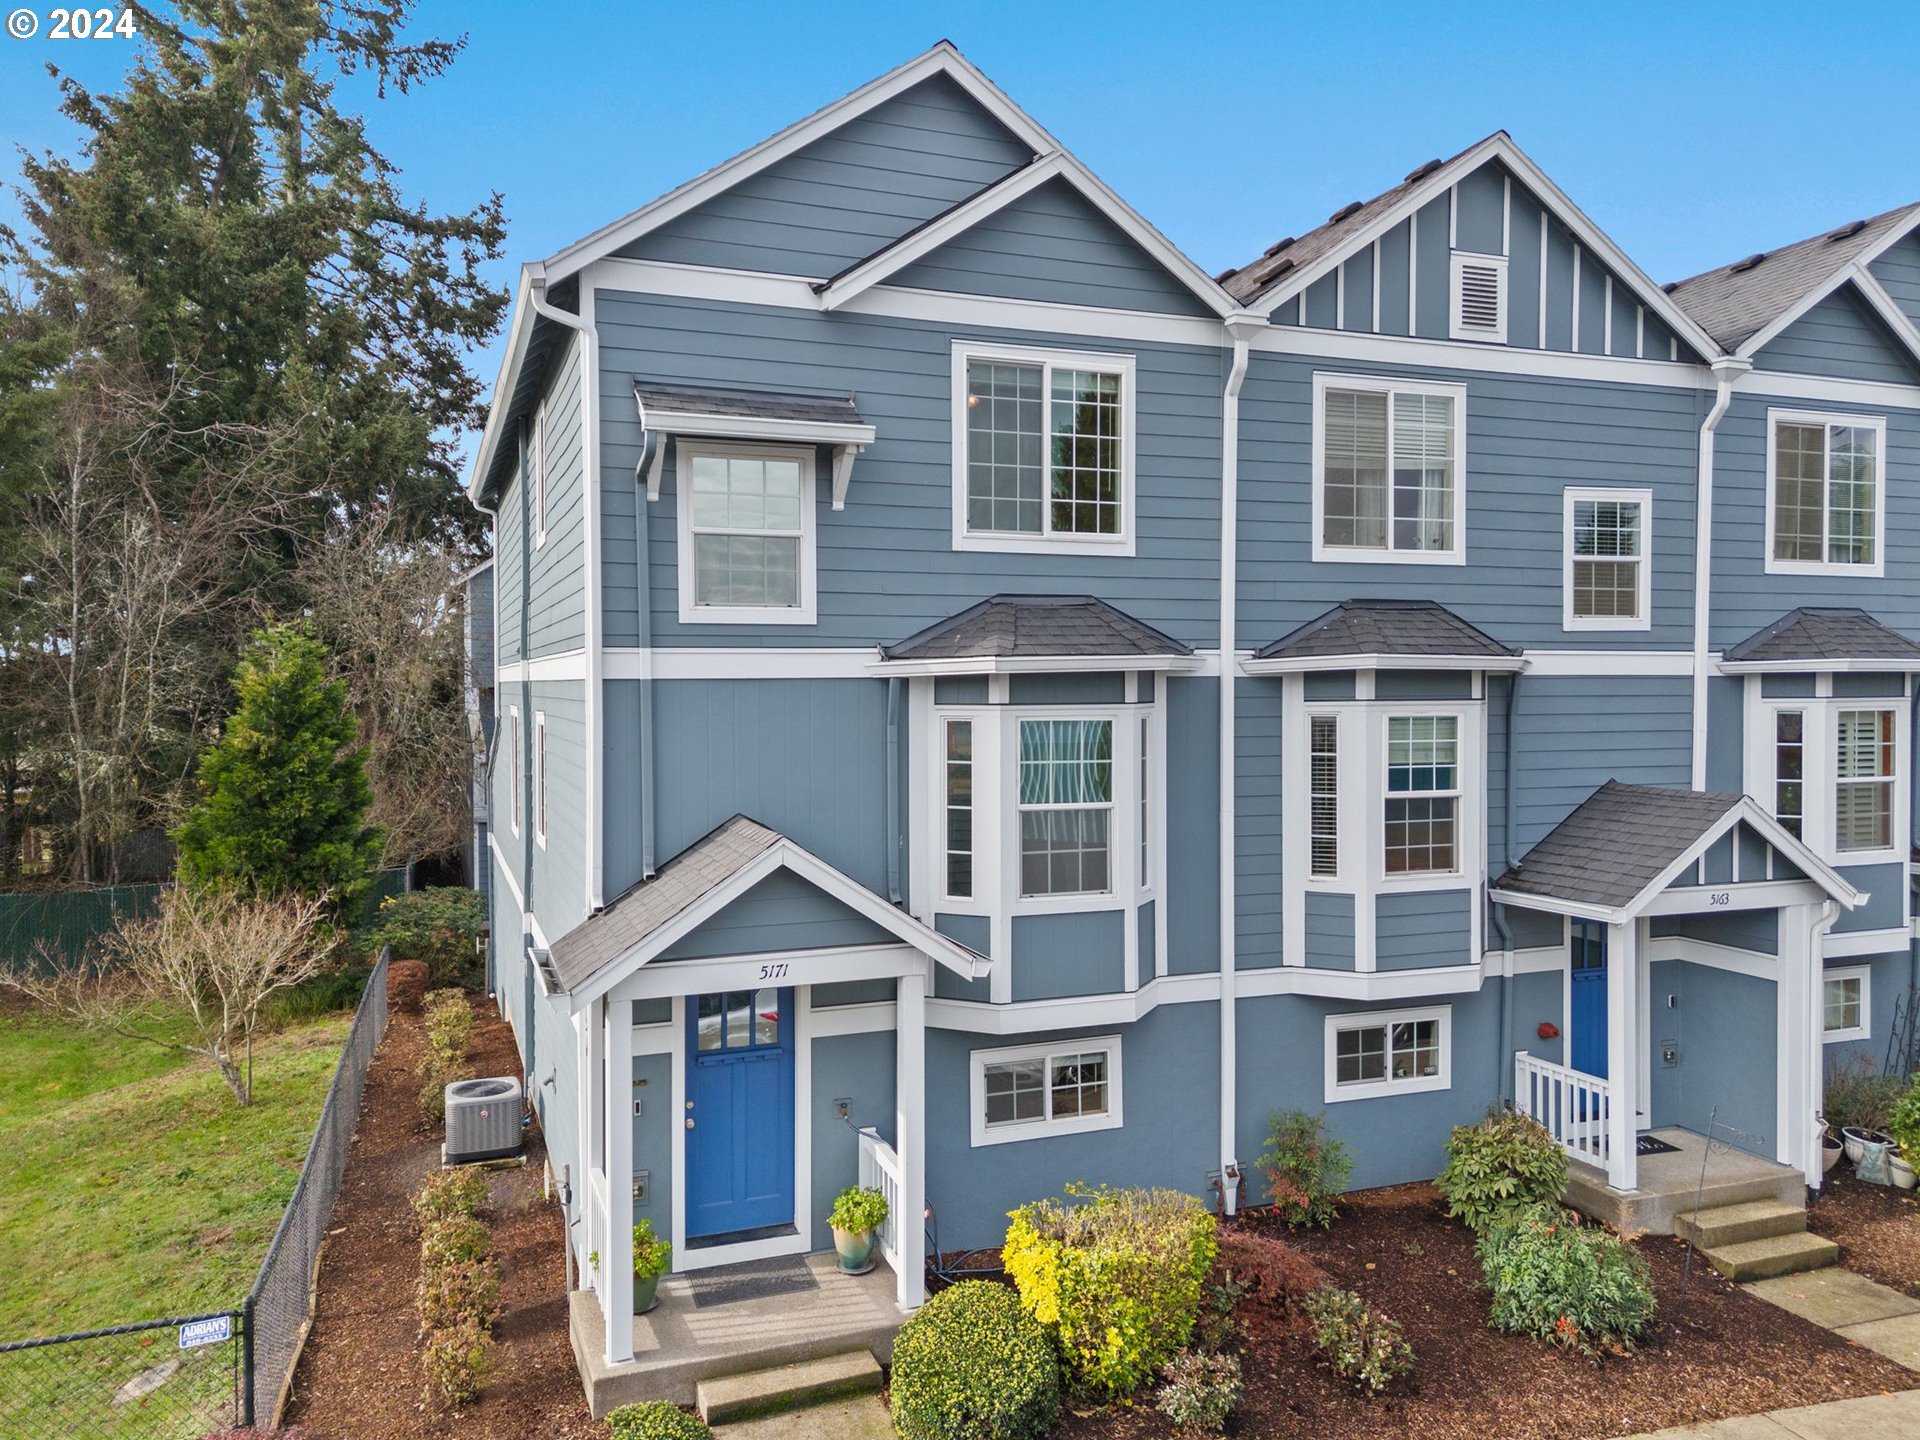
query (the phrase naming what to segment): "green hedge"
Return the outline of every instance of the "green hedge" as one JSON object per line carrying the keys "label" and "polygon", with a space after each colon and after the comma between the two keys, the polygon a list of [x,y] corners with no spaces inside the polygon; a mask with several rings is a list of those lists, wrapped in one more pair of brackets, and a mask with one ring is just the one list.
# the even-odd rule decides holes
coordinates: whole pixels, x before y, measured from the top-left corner
{"label": "green hedge", "polygon": [[616,1408],[607,1417],[612,1440],[710,1440],[711,1431],[702,1421],[673,1405],[662,1401],[647,1401]]}
{"label": "green hedge", "polygon": [[1023,1311],[1019,1298],[1005,1286],[985,1281],[964,1281],[934,1296],[901,1327],[893,1346],[890,1404],[893,1423],[904,1440],[1039,1440],[1051,1431],[1059,1416],[1059,1370],[1054,1348],[1042,1327]]}

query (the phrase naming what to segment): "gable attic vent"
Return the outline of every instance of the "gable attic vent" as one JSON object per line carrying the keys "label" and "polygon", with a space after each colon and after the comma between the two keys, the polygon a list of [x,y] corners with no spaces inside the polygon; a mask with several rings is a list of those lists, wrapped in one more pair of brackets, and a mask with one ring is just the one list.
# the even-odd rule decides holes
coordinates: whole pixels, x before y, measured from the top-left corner
{"label": "gable attic vent", "polygon": [[1866,228],[1867,223],[1866,219],[1857,219],[1832,231],[1825,237],[1828,242],[1843,240],[1850,238],[1858,234]]}
{"label": "gable attic vent", "polygon": [[1506,257],[1457,252],[1452,255],[1452,289],[1451,338],[1457,339],[1505,342],[1507,329]]}
{"label": "gable attic vent", "polygon": [[1752,270],[1761,264],[1766,257],[1766,252],[1757,252],[1729,266],[1729,273],[1743,273]]}

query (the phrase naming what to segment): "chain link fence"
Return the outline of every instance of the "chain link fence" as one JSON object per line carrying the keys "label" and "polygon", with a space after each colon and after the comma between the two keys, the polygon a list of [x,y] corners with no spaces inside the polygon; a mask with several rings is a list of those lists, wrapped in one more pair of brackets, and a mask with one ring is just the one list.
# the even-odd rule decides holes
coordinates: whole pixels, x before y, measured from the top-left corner
{"label": "chain link fence", "polygon": [[322,1243],[360,1115],[367,1071],[386,1029],[388,954],[383,950],[362,994],[296,1186],[250,1292],[238,1310],[123,1325],[62,1336],[0,1343],[0,1439],[68,1440],[191,1440],[236,1425],[277,1423],[311,1319]]}

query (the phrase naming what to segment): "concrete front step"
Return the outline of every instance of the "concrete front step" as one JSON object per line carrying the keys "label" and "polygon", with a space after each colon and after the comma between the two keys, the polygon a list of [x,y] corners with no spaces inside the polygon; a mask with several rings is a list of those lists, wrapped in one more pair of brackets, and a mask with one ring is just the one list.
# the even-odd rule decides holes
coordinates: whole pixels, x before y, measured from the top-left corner
{"label": "concrete front step", "polygon": [[1675,1221],[1675,1232],[1705,1250],[1749,1241],[1806,1232],[1807,1222],[1805,1205],[1770,1199],[1744,1202],[1682,1214]]}
{"label": "concrete front step", "polygon": [[859,1348],[774,1368],[702,1380],[696,1385],[696,1410],[710,1426],[880,1391],[883,1379],[880,1367],[870,1350]]}
{"label": "concrete front step", "polygon": [[1806,1232],[1754,1239],[1702,1250],[1702,1256],[1724,1277],[1741,1282],[1769,1278],[1823,1268],[1837,1262],[1839,1247],[1832,1241]]}

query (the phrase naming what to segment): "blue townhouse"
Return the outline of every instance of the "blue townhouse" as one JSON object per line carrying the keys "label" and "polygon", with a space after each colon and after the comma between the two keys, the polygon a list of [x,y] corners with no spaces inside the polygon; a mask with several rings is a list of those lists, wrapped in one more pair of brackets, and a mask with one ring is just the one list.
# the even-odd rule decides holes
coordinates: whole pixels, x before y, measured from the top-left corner
{"label": "blue townhouse", "polygon": [[1656,1152],[1694,1157],[1710,1125],[1796,1204],[1821,1178],[1822,1074],[1850,1054],[1880,1062],[1912,988],[1911,827],[1920,598],[1920,206],[1849,224],[1676,284],[1655,284],[1502,132],[1218,276],[1200,270],[946,42],[520,274],[507,354],[468,490],[493,519],[483,862],[492,906],[490,981],[518,1036],[583,1290],[573,1298],[582,1366],[618,1378],[665,1342],[630,1310],[629,1227],[647,1218],[685,1273],[822,1251],[831,1197],[856,1180],[882,1185],[894,1204],[883,1242],[895,1315],[922,1300],[928,1211],[944,1250],[997,1244],[1008,1208],[1074,1180],[1171,1186],[1233,1208],[1261,1197],[1251,1166],[1275,1109],[1324,1110],[1367,1186],[1433,1176],[1449,1129],[1504,1103],[1535,1113],[1569,1150],[1582,1202],[1622,1223],[1661,1223]]}

